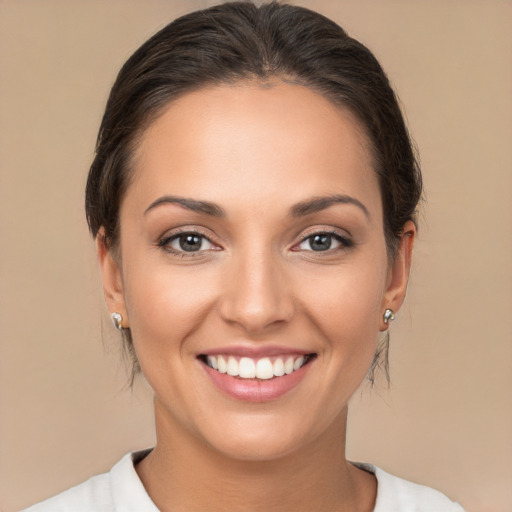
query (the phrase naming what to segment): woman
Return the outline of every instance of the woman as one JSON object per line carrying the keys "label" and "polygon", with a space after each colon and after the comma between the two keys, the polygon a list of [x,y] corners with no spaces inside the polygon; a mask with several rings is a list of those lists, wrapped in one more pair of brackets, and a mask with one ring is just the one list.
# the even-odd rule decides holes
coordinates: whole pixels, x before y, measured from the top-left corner
{"label": "woman", "polygon": [[127,455],[109,472],[29,509],[35,511],[179,510],[458,511],[463,509],[436,491],[398,479],[374,467],[345,460],[347,403],[360,384],[385,362],[387,332],[405,297],[416,227],[413,216],[421,194],[421,178],[397,101],[381,68],[371,53],[334,23],[309,10],[272,3],[258,8],[249,3],[232,3],[193,13],[173,22],[145,43],[124,65],[111,92],[99,134],[96,157],[90,171],[86,194],[87,219],[96,244],[107,306],[133,357],[134,374],[140,369],[154,391],[157,441],[154,449]]}

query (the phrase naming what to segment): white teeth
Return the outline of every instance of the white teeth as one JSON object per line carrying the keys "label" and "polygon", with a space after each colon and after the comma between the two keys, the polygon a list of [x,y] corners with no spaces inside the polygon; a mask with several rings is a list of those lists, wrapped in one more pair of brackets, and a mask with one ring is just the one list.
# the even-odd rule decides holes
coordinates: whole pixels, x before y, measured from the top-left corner
{"label": "white teeth", "polygon": [[301,356],[300,357],[296,359],[293,365],[293,369],[296,370],[300,369],[304,362],[304,358],[305,357]]}
{"label": "white teeth", "polygon": [[263,358],[257,361],[256,368],[256,377],[260,379],[270,379],[274,376],[273,371],[273,367],[272,363],[269,358]]}
{"label": "white teeth", "polygon": [[223,356],[219,355],[217,359],[218,369],[219,372],[222,373],[226,373],[227,371],[227,364]]}
{"label": "white teeth", "polygon": [[246,379],[255,378],[256,376],[256,366],[254,362],[251,358],[241,357],[239,364],[239,376]]}
{"label": "white teeth", "polygon": [[289,357],[284,364],[285,372],[287,375],[291,374],[294,370],[294,361],[293,357]]}
{"label": "white teeth", "polygon": [[217,358],[214,356],[209,356],[207,357],[208,365],[213,368],[217,370],[218,368],[217,362]]}
{"label": "white teeth", "polygon": [[274,363],[273,366],[273,374],[276,376],[283,376],[285,373],[285,366],[283,361],[282,358],[277,358]]}
{"label": "white teeth", "polygon": [[276,377],[280,377],[284,375],[288,375],[301,368],[305,363],[307,358],[303,356],[288,356],[285,361],[282,357],[276,357],[273,363],[269,357],[262,358],[257,360],[247,357],[242,357],[238,360],[235,356],[220,355],[216,356],[210,355],[206,357],[207,365],[221,373],[226,373],[231,376],[246,379],[256,379],[267,380]]}
{"label": "white teeth", "polygon": [[230,356],[227,363],[227,373],[231,376],[238,376],[239,374],[238,362],[237,361],[233,356]]}

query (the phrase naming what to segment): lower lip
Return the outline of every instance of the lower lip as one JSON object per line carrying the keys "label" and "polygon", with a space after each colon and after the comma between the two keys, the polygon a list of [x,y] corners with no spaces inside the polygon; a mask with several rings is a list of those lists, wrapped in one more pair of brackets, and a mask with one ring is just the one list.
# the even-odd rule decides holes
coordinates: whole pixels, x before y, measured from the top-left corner
{"label": "lower lip", "polygon": [[284,395],[293,389],[302,381],[313,361],[311,360],[299,369],[290,374],[266,380],[260,379],[243,379],[218,372],[205,364],[201,363],[209,377],[219,390],[230,396],[237,399],[252,402],[262,402],[274,400]]}

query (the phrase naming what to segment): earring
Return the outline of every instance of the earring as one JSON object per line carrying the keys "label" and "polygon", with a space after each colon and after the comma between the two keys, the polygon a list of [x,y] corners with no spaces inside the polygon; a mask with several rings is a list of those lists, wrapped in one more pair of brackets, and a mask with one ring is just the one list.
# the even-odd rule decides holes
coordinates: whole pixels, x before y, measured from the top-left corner
{"label": "earring", "polygon": [[121,314],[117,312],[115,312],[111,314],[111,318],[114,325],[118,330],[123,331],[123,329],[122,322],[123,318]]}
{"label": "earring", "polygon": [[383,319],[385,324],[387,325],[391,322],[395,320],[395,315],[394,313],[390,308],[386,309],[383,315]]}

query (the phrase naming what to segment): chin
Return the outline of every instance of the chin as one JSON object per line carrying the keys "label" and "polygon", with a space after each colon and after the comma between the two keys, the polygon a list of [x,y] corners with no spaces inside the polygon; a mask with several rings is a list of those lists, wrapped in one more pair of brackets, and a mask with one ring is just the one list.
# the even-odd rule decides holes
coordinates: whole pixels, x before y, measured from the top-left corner
{"label": "chin", "polygon": [[268,410],[257,415],[250,415],[245,417],[233,418],[227,426],[225,422],[214,426],[206,432],[204,438],[207,443],[219,453],[232,460],[262,462],[273,461],[287,457],[302,451],[309,445],[314,444],[321,434],[318,428],[318,424],[301,417],[287,418],[283,416],[277,416]]}
{"label": "chin", "polygon": [[275,428],[273,433],[269,435],[265,435],[261,432],[253,436],[239,436],[235,438],[220,440],[214,445],[217,451],[227,458],[240,461],[267,462],[274,461],[289,456],[299,449],[305,442],[300,439],[293,439],[283,433],[281,435]]}

